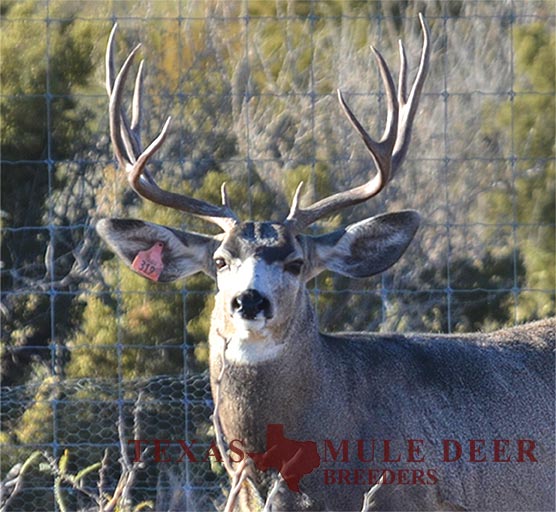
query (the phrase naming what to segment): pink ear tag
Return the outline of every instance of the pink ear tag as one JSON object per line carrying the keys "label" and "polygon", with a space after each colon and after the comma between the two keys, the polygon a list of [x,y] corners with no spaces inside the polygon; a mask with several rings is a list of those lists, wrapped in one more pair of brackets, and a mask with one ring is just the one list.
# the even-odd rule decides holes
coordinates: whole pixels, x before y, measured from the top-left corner
{"label": "pink ear tag", "polygon": [[138,252],[131,265],[136,272],[154,281],[158,281],[160,275],[164,269],[164,265],[162,261],[162,251],[164,247],[164,243],[159,241],[155,243],[152,247],[146,250]]}

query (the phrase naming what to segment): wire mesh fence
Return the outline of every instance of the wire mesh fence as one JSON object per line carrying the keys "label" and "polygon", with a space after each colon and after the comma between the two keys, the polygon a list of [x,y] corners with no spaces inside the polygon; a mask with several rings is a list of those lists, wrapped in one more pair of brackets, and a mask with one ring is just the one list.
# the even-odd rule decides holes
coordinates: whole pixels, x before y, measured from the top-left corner
{"label": "wire mesh fence", "polygon": [[224,496],[225,482],[220,470],[211,466],[210,452],[212,440],[210,434],[212,405],[206,372],[185,379],[169,376],[130,380],[100,379],[96,378],[55,380],[5,389],[3,393],[3,409],[9,411],[4,420],[9,423],[12,415],[18,417],[33,408],[39,422],[49,417],[56,424],[42,440],[13,446],[4,454],[23,463],[30,458],[38,460],[36,466],[23,473],[24,482],[19,491],[10,499],[20,468],[3,484],[8,510],[85,510],[93,508],[108,508],[109,499],[102,500],[102,496],[114,496],[125,470],[125,454],[129,465],[136,464],[137,468],[132,485],[128,480],[126,492],[132,491],[129,501],[123,500],[124,507],[143,503],[156,510],[212,510],[221,505]]}
{"label": "wire mesh fence", "polygon": [[[385,114],[384,92],[368,45],[378,46],[393,70],[398,68],[397,39],[404,40],[412,72],[416,69],[422,40],[416,13],[425,12],[433,36],[432,64],[416,119],[410,150],[402,170],[380,197],[322,222],[312,231],[318,234],[381,212],[412,208],[421,212],[421,229],[401,262],[380,276],[358,282],[326,273],[309,284],[323,330],[379,330],[453,332],[497,328],[555,314],[554,179],[554,41],[555,7],[548,1],[469,2],[215,1],[77,1],[5,2],[0,11],[2,28],[2,501],[8,510],[84,510],[116,497],[122,476],[135,456],[133,439],[181,440],[198,451],[188,457],[179,444],[149,447],[146,459],[135,466],[124,507],[149,506],[156,510],[211,510],[220,507],[227,488],[220,467],[207,452],[212,442],[206,339],[213,294],[213,283],[202,275],[172,284],[151,284],[120,266],[96,237],[94,226],[101,217],[135,217],[179,228],[207,232],[206,224],[137,200],[115,165],[109,143],[103,57],[109,31],[117,21],[116,53],[120,64],[138,42],[147,67],[143,130],[146,144],[155,137],[168,114],[173,118],[168,138],[150,168],[162,185],[218,203],[221,183],[226,180],[233,205],[243,218],[283,220],[298,181],[305,180],[307,202],[363,182],[373,168],[363,146],[336,104],[338,86],[372,135],[382,132]],[[172,461],[162,462],[161,448]]]}

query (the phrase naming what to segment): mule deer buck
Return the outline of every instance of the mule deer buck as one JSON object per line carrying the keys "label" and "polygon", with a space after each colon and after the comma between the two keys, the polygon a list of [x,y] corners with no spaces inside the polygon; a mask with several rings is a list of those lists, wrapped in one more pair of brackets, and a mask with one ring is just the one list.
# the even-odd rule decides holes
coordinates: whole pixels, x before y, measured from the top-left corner
{"label": "mule deer buck", "polygon": [[[219,385],[221,423],[227,440],[241,439],[244,452],[265,452],[269,425],[280,425],[287,439],[316,443],[321,467],[300,478],[300,493],[283,485],[274,504],[276,510],[360,510],[364,494],[383,473],[385,481],[375,494],[372,510],[554,510],[554,320],[546,320],[488,334],[455,335],[346,333],[319,334],[315,313],[305,283],[326,269],[350,277],[363,278],[386,270],[401,257],[418,228],[419,216],[413,210],[374,216],[325,235],[310,236],[304,230],[317,220],[376,196],[391,180],[407,152],[413,122],[429,64],[431,35],[422,15],[423,46],[415,81],[408,90],[406,56],[400,43],[401,68],[397,93],[390,70],[379,52],[373,49],[385,90],[387,119],[383,137],[377,142],[369,136],[339,92],[339,104],[368,149],[377,172],[364,184],[301,208],[299,187],[284,221],[240,221],[233,212],[223,186],[221,206],[161,189],[145,166],[167,136],[169,118],[156,139],[143,151],[140,135],[142,65],[137,73],[131,120],[122,105],[123,88],[138,47],[132,51],[117,74],[113,56],[115,26],[108,43],[106,64],[111,138],[119,165],[126,171],[131,188],[144,199],[200,217],[219,226],[223,233],[213,237],[136,220],[104,219],[97,224],[98,233],[128,266],[158,281],[173,281],[201,271],[215,280],[218,288],[210,329],[210,372],[213,391],[225,357],[226,370]],[[263,497],[267,492],[273,475],[253,467],[251,483]],[[137,267],[138,253],[153,261],[144,268]],[[249,508],[249,488],[242,498],[244,507]]]}

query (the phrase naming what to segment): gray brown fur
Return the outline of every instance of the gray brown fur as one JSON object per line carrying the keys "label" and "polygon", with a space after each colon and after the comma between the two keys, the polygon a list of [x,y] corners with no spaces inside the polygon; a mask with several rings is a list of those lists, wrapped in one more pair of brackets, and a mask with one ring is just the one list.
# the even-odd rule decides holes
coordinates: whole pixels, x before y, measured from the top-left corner
{"label": "gray brown fur", "polygon": [[[555,320],[548,320],[490,334],[449,336],[433,335],[316,335],[312,310],[304,302],[299,307],[307,309],[284,342],[289,346],[283,358],[261,367],[230,367],[224,379],[222,415],[226,435],[230,439],[249,440],[248,450],[264,452],[266,424],[282,423],[289,438],[298,440],[421,439],[437,447],[440,439],[532,439],[537,442],[539,463],[448,463],[443,466],[431,458],[428,465],[439,470],[439,483],[431,486],[383,486],[376,495],[374,510],[554,510],[554,352]],[[316,473],[303,479],[305,493],[311,498],[309,510],[361,510],[364,488],[345,485],[328,488],[322,484],[322,473]],[[277,510],[298,510],[300,497],[285,492]],[[218,360],[212,358],[211,376],[219,370]],[[381,467],[409,467],[413,464],[386,464]]]}

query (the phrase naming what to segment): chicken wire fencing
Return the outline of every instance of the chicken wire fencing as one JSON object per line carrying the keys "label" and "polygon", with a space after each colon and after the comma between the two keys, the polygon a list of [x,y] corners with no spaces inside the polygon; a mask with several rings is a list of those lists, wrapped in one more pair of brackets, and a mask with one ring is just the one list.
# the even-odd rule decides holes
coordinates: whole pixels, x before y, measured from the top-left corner
{"label": "chicken wire fencing", "polygon": [[1,506],[3,510],[213,510],[221,508],[229,485],[212,449],[212,402],[207,372],[207,333],[214,292],[210,279],[197,275],[177,283],[153,284],[129,271],[113,257],[94,232],[97,221],[107,217],[139,218],[181,229],[216,233],[203,222],[136,198],[116,165],[110,145],[103,59],[109,32],[117,21],[115,52],[118,67],[137,43],[146,66],[142,124],[145,145],[155,138],[168,115],[173,119],[166,142],[153,158],[149,168],[162,187],[218,203],[221,183],[227,182],[232,206],[242,219],[283,219],[298,182],[304,180],[306,203],[363,182],[373,170],[369,155],[337,105],[336,88],[340,88],[368,132],[377,137],[385,125],[385,93],[368,45],[379,48],[396,77],[399,66],[397,39],[404,41],[413,78],[423,44],[417,14],[424,12],[432,34],[432,57],[405,163],[381,196],[322,221],[311,232],[327,232],[376,214],[411,208],[421,213],[421,227],[402,260],[379,276],[358,281],[326,273],[308,283],[323,331],[348,330],[454,332],[495,329],[555,314],[554,182],[555,8],[551,1],[346,2],[342,1],[4,1],[0,7],[2,68],[2,299]]}

